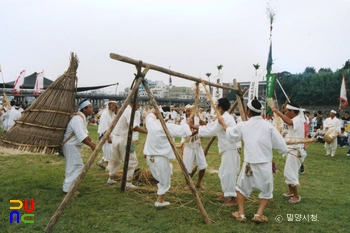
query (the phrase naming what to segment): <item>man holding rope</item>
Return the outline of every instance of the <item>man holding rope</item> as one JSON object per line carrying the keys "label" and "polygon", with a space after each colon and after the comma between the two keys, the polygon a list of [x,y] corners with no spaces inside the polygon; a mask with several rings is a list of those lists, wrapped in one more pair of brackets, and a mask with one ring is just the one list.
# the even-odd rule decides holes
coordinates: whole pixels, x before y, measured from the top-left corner
{"label": "man holding rope", "polygon": [[[148,130],[148,135],[146,139],[145,146],[143,152],[147,157],[147,163],[153,176],[159,183],[157,184],[158,188],[157,195],[157,199],[155,203],[155,207],[162,207],[170,205],[170,202],[164,201],[164,196],[171,186],[172,165],[169,160],[171,159],[175,159],[175,156],[160,121],[156,116],[155,110],[146,116],[146,123]],[[172,137],[187,137],[192,135],[192,132],[187,124],[178,125],[170,123],[167,123],[167,127]]]}
{"label": "man holding rope", "polygon": [[[123,113],[112,132],[112,139],[113,153],[108,164],[107,169],[109,172],[109,176],[107,184],[113,184],[117,182],[112,179],[114,174],[120,167],[125,157],[127,141],[130,122],[131,115],[132,111],[132,108],[136,108],[140,105],[133,106],[133,101],[131,101],[130,105],[126,107]],[[135,169],[138,164],[138,160],[133,145],[131,145],[129,161],[127,173],[126,188],[131,189],[138,188],[132,184],[132,180]],[[139,126],[140,120],[134,118],[133,126],[133,130],[138,132],[147,134],[147,130],[143,129]]]}
{"label": "man holding rope", "polygon": [[[190,175],[192,172],[192,167],[194,163],[195,163],[199,170],[198,175],[198,180],[195,186],[203,190],[205,189],[201,182],[203,177],[204,177],[205,171],[208,165],[207,166],[206,158],[203,151],[200,138],[196,135],[193,136],[182,138],[181,142],[181,146],[183,149],[183,161],[187,171]],[[185,112],[186,118],[180,123],[185,125],[187,120],[192,124],[196,126],[200,125],[204,125],[207,123],[199,118],[199,117],[192,115],[192,113],[194,106],[192,105],[185,105]],[[188,183],[185,187],[185,191],[189,189]]]}
{"label": "man holding rope", "polygon": [[[299,169],[304,160],[307,155],[302,142],[298,144],[292,144],[288,145],[288,152],[286,156],[286,162],[284,172],[285,181],[288,186],[289,192],[282,195],[290,198],[288,202],[292,204],[300,203],[302,197],[298,195],[297,186],[300,185],[299,180]],[[285,138],[290,141],[301,141],[304,137],[304,126],[305,118],[303,113],[303,109],[300,109],[298,105],[294,103],[289,102],[284,108],[284,114],[279,111],[275,108],[272,108],[272,111],[276,113],[280,116],[284,123],[287,124],[287,130]]]}
{"label": "man holding rope", "polygon": [[[198,129],[198,137],[207,137],[218,136],[218,144],[219,152],[221,155],[221,163],[218,174],[220,179],[223,195],[217,198],[217,200],[222,201],[226,201],[225,206],[232,206],[236,204],[235,198],[237,195],[235,190],[236,182],[236,177],[239,172],[240,164],[240,158],[237,150],[238,144],[232,140],[227,138],[223,127],[219,124],[218,120],[213,121],[215,122],[210,123],[205,126],[196,126],[190,123],[190,127],[193,128]],[[219,113],[225,121],[228,126],[235,126],[236,123],[233,117],[227,112],[230,107],[230,101],[226,98],[220,98],[216,107]]]}
{"label": "man holding rope", "polygon": [[260,204],[258,209],[252,220],[255,222],[266,222],[268,221],[267,217],[262,214],[269,200],[273,198],[273,183],[272,160],[273,155],[272,150],[273,148],[282,154],[288,151],[286,144],[282,137],[275,127],[270,123],[266,121],[261,117],[262,107],[261,103],[256,98],[247,103],[246,114],[249,118],[249,120],[238,124],[235,126],[228,127],[226,120],[221,116],[218,120],[226,132],[226,137],[235,142],[244,141],[244,162],[240,174],[238,178],[236,187],[237,193],[238,212],[231,213],[239,222],[245,222],[246,218],[244,214],[244,204],[246,197],[248,199],[254,187],[261,191],[259,195],[260,200]]}

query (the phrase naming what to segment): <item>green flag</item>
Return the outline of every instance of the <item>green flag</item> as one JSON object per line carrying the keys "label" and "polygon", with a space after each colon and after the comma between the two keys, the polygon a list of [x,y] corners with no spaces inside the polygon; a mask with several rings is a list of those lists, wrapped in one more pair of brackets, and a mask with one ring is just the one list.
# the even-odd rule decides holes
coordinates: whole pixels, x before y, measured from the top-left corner
{"label": "green flag", "polygon": [[[273,98],[274,94],[275,87],[276,75],[277,74],[267,74],[266,77],[266,98]],[[272,116],[272,111],[270,107],[268,105],[266,113],[267,116]]]}
{"label": "green flag", "polygon": [[270,45],[268,57],[266,69],[267,71],[267,75],[271,74],[272,66],[273,62],[272,57],[272,41],[270,41]]}

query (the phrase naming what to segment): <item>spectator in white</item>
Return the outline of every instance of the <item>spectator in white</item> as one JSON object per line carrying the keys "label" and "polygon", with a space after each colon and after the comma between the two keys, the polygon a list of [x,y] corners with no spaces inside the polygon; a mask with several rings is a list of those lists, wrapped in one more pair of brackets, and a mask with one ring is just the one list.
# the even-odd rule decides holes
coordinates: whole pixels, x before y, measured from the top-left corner
{"label": "spectator in white", "polygon": [[317,113],[314,113],[314,117],[312,118],[311,123],[312,131],[314,131],[314,129],[317,129]]}
{"label": "spectator in white", "polygon": [[63,153],[66,160],[65,175],[65,179],[63,183],[63,192],[67,193],[73,184],[80,173],[84,166],[81,156],[81,146],[84,144],[88,145],[93,152],[96,146],[95,144],[88,135],[87,124],[87,117],[93,113],[92,104],[87,100],[83,100],[79,105],[79,110],[71,119],[68,124],[64,135],[63,146]]}
{"label": "spectator in white", "polygon": [[263,212],[270,199],[273,199],[273,182],[272,161],[273,155],[272,148],[282,154],[287,153],[288,150],[285,142],[280,134],[272,124],[266,121],[261,116],[262,108],[261,104],[256,98],[247,103],[246,114],[249,118],[248,121],[243,122],[229,128],[220,116],[219,121],[221,123],[226,131],[226,136],[235,142],[243,140],[244,142],[244,162],[240,174],[238,178],[236,187],[237,193],[238,212],[231,213],[239,222],[245,222],[246,218],[244,212],[244,201],[249,197],[255,187],[261,191],[259,195],[260,200],[260,204],[258,209],[252,220],[256,222],[266,222],[268,221],[267,217],[263,215]]}
{"label": "spectator in white", "polygon": [[[335,110],[331,110],[329,116],[323,123],[326,134],[331,131],[334,131],[338,133],[339,135],[341,132],[341,124],[339,119],[335,117],[337,112]],[[336,152],[337,146],[337,138],[336,138],[330,143],[325,142],[326,156],[331,155],[331,157],[334,157]]]}
{"label": "spectator in white", "polygon": [[[131,101],[131,105],[127,106],[112,132],[112,139],[113,153],[108,164],[107,169],[109,172],[109,176],[107,184],[113,184],[117,182],[112,179],[115,172],[119,169],[125,158],[126,148],[129,128],[132,109],[133,108],[138,106],[133,106],[133,101]],[[132,180],[135,169],[138,164],[137,157],[133,147],[135,146],[131,145],[129,157],[129,164],[127,172],[126,188],[130,189],[137,188],[136,186],[132,184]],[[142,133],[147,133],[147,130],[140,128],[139,122],[141,122],[134,117],[133,127],[133,131],[136,131]]]}
{"label": "spectator in white", "polygon": [[19,111],[20,106],[19,104],[15,104],[14,107],[9,110],[4,109],[5,113],[4,112],[3,117],[5,120],[5,124],[4,133],[8,132],[15,124],[16,121],[21,117],[21,113]]}
{"label": "spectator in white", "polygon": [[[154,112],[149,114],[146,119],[146,124],[148,128],[148,135],[146,139],[145,146],[143,152],[147,157],[147,163],[150,168],[152,174],[155,179],[159,182],[158,184],[157,199],[155,203],[155,207],[161,207],[170,205],[170,202],[164,201],[164,196],[170,188],[171,184],[172,164],[168,161],[171,159],[175,159],[175,156],[168,140],[159,120]],[[192,133],[188,125],[186,124],[181,125],[171,124],[167,124],[167,127],[172,137],[181,137],[190,136]]]}
{"label": "spectator in white", "polygon": [[[98,128],[98,133],[100,134],[99,139],[100,140],[108,129],[116,114],[118,110],[118,103],[115,101],[113,101],[112,100],[107,103],[107,107],[102,111],[101,110],[100,122]],[[95,164],[103,169],[105,169],[106,168],[113,152],[112,143],[112,136],[110,135],[102,147],[103,155],[100,161]]]}
{"label": "spectator in white", "polygon": [[324,143],[324,139],[323,139],[326,132],[325,131],[323,128],[323,125],[320,125],[320,126],[317,130],[315,134],[316,140],[318,142]]}

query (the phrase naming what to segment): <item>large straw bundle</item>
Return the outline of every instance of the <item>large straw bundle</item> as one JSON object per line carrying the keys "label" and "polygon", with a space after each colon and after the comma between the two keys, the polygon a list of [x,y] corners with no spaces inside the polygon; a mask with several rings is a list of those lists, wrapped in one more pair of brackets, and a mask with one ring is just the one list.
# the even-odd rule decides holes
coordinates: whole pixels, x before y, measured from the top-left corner
{"label": "large straw bundle", "polygon": [[8,98],[5,92],[3,92],[3,95],[2,106],[7,108],[11,108],[10,101],[9,103]]}
{"label": "large straw bundle", "polygon": [[4,135],[0,141],[1,146],[23,150],[30,152],[52,154],[57,152],[63,139],[64,133],[67,125],[73,113],[73,107],[76,93],[77,79],[76,73],[79,61],[76,55],[71,52],[70,65],[68,70],[55,81],[34,101],[32,105],[23,112],[21,117],[11,129]]}

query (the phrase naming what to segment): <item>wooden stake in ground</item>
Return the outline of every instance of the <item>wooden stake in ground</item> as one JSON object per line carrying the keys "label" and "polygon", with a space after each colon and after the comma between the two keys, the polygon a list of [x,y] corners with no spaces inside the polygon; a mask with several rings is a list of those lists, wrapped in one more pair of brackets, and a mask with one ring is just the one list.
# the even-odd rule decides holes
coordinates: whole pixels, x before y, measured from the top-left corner
{"label": "wooden stake in ground", "polygon": [[[99,152],[107,139],[111,133],[122,114],[130,102],[130,101],[133,97],[134,96],[137,89],[133,89],[129,94],[128,96],[119,110],[108,129],[97,145],[95,149],[92,153],[89,159],[85,165],[83,169],[70,189],[58,208],[55,213],[51,218],[48,224],[45,229],[45,232],[50,232],[53,227],[56,223],[63,212],[65,208],[73,196],[74,193],[81,182],[84,178],[87,172],[93,163]],[[135,83],[135,86],[139,86],[142,81],[142,78],[138,78]]]}
{"label": "wooden stake in ground", "polygon": [[143,85],[152,103],[155,110],[166,135],[180,166],[183,173],[185,177],[186,181],[190,188],[194,197],[195,202],[196,202],[205,223],[210,223],[210,220],[206,212],[200,199],[196,189],[195,188],[191,178],[187,172],[187,170],[183,162],[179,153],[176,148],[176,146],[166,126],[157,104],[148,86],[147,82],[143,81]]}
{"label": "wooden stake in ground", "polygon": [[[133,106],[130,118],[130,122],[129,127],[128,136],[126,149],[124,163],[123,175],[122,179],[121,190],[123,192],[125,191],[127,175],[129,161],[130,155],[130,149],[132,141],[133,128],[133,124],[135,115],[137,101],[138,91],[139,86],[134,85],[132,89],[136,89],[133,99]],[[137,70],[136,79],[140,79],[143,80],[143,78],[146,74],[149,69],[147,66],[141,74],[142,62],[143,61],[140,61],[138,66],[136,66]]]}

